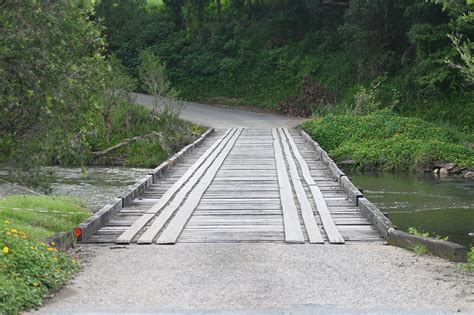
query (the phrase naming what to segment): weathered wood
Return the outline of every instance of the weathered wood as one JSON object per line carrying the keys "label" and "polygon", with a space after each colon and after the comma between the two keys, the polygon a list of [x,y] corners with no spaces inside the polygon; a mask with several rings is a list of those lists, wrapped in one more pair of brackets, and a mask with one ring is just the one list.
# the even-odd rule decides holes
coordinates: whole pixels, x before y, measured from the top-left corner
{"label": "weathered wood", "polygon": [[[239,129],[236,133],[213,163],[202,178],[181,207],[180,210],[161,234],[156,242],[158,244],[174,244],[178,238],[187,222],[201,199],[204,193],[211,183],[222,164],[234,145],[243,130]],[[139,241],[143,239],[147,241],[154,238],[150,235],[145,238],[145,234]],[[149,230],[153,229],[155,225],[153,225]],[[155,228],[152,233],[156,232]]]}
{"label": "weathered wood", "polygon": [[285,232],[285,241],[288,243],[304,243],[304,237],[302,232],[297,210],[292,191],[291,185],[288,176],[285,163],[283,158],[283,154],[278,135],[276,129],[272,129],[273,141],[274,146],[278,180],[280,191],[280,197],[283,213]]}
{"label": "weathered wood", "polygon": [[177,181],[173,185],[151,209],[141,217],[127,230],[115,241],[118,243],[129,243],[136,234],[161,210],[182,187],[193,175],[197,175],[197,172],[205,167],[205,165],[210,163],[208,158],[215,158],[215,152],[224,146],[220,146],[229,139],[229,135],[233,135],[236,129],[230,129],[221,137],[194,163],[192,167],[188,169],[184,175]]}
{"label": "weathered wood", "polygon": [[278,132],[283,145],[284,153],[289,167],[291,179],[295,190],[296,196],[300,205],[301,213],[308,237],[310,243],[324,243],[324,240],[318,227],[315,217],[314,217],[311,205],[308,199],[304,188],[298,173],[297,167],[287,142],[284,134],[281,129],[278,129]]}
{"label": "weathered wood", "polygon": [[[162,209],[155,213],[148,213],[166,194],[173,185],[183,177],[212,145],[225,134],[225,130],[217,130],[212,142],[195,149],[191,145],[186,147],[191,154],[185,154],[185,148],[158,168],[159,176],[145,178],[135,185],[129,195],[124,194],[120,200],[125,205],[120,209],[88,239],[89,242],[108,243],[113,242],[138,221],[142,220],[142,227],[130,241],[139,241],[171,204],[177,209],[171,211],[153,240],[160,237],[161,230],[166,230],[175,218],[182,216],[181,231],[175,241],[189,243],[238,243],[261,242],[284,242],[287,236],[283,211],[281,187],[279,180],[275,146],[278,139],[283,160],[282,169],[286,175],[289,184],[286,189],[287,201],[294,204],[296,221],[302,233],[301,242],[304,241],[304,230],[298,216],[298,211],[304,221],[305,209],[310,209],[309,214],[322,229],[318,230],[324,240],[329,240],[328,230],[324,225],[324,217],[319,213],[313,187],[316,185],[326,206],[327,212],[344,241],[381,241],[380,234],[386,237],[388,230],[387,219],[374,210],[374,206],[361,196],[353,198],[347,190],[346,177],[318,145],[304,139],[304,135],[292,137],[286,129],[275,130],[278,137],[274,138],[274,130],[246,130],[242,132],[206,189],[198,192],[202,197],[195,199],[196,204],[181,215],[182,208],[213,163],[209,163],[204,169],[198,168],[191,177],[195,181],[183,183]],[[304,172],[297,158],[298,153],[308,168]],[[303,174],[308,172],[314,184],[309,186]],[[199,169],[202,176],[194,177]],[[221,150],[227,146],[222,143]]]}
{"label": "weathered wood", "polygon": [[352,201],[357,205],[358,205],[358,200],[363,197],[363,195],[359,190],[350,180],[347,176],[342,176],[339,181],[341,186],[343,187],[349,196]]}
{"label": "weathered wood", "polygon": [[291,135],[288,131],[288,129],[284,128],[284,132],[286,135],[293,150],[293,152],[301,168],[304,179],[309,187],[315,203],[324,228],[329,239],[330,243],[340,244],[344,243],[344,239],[339,232],[331,216],[326,203],[321,192],[319,188],[313,179],[311,175],[308,167],[305,161],[301,155]]}
{"label": "weathered wood", "polygon": [[117,198],[111,203],[106,205],[101,209],[95,213],[88,219],[82,223],[77,226],[80,228],[82,233],[78,238],[78,241],[83,242],[89,241],[94,234],[102,227],[110,221],[118,212],[122,208],[123,202],[122,198]]}
{"label": "weathered wood", "polygon": [[[235,129],[230,132],[230,137],[228,137],[221,143],[220,143],[216,149],[200,167],[190,179],[187,179],[187,181],[183,188],[177,193],[173,200],[159,215],[153,222],[151,227],[139,238],[138,243],[141,244],[150,244],[159,232],[168,221],[183,202],[189,192],[193,189],[194,185],[198,182],[208,169],[214,162],[225,148],[239,132],[240,131]],[[150,212],[155,209],[151,208],[148,212]],[[164,205],[159,208],[163,208]]]}

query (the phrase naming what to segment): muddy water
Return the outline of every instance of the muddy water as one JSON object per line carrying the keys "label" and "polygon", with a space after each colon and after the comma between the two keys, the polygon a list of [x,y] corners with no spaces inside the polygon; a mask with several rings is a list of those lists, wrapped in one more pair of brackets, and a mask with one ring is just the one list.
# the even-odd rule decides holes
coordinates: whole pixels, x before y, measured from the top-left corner
{"label": "muddy water", "polygon": [[[60,167],[48,167],[47,170],[51,170],[56,175],[52,187],[51,195],[63,195],[75,197],[81,199],[87,208],[94,212],[100,209],[109,201],[118,196],[128,188],[136,183],[141,178],[149,173],[150,169],[121,167],[86,167],[85,172],[80,168],[74,167],[70,168]],[[5,195],[23,193],[27,192],[17,187],[0,182],[0,196]],[[7,178],[4,174],[3,178]]]}
{"label": "muddy water", "polygon": [[441,178],[432,174],[415,175],[374,172],[365,172],[349,174],[355,185],[363,190],[366,197],[380,208],[383,212],[387,212],[391,220],[398,228],[406,231],[410,227],[415,227],[422,230],[432,232],[444,236],[448,236],[451,241],[468,246],[474,239],[467,234],[474,232],[474,181],[450,178]]}

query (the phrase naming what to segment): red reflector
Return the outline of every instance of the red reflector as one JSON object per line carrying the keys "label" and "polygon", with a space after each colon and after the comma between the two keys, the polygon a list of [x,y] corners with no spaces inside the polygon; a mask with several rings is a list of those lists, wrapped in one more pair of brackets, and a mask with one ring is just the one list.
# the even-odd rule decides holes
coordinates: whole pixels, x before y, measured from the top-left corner
{"label": "red reflector", "polygon": [[78,227],[74,229],[74,233],[75,237],[80,237],[82,234],[82,229],[79,227]]}

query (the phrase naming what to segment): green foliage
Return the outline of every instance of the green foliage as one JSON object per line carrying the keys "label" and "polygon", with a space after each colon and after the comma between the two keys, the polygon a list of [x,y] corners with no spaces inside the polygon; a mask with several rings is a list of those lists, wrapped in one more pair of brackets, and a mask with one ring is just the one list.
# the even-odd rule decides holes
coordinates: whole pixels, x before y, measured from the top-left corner
{"label": "green foliage", "polygon": [[435,239],[440,240],[448,241],[449,237],[448,236],[444,236],[444,237],[434,233],[431,234],[422,230],[419,230],[415,227],[409,227],[408,229],[408,233],[416,236],[425,237],[430,237]]}
{"label": "green foliage", "polygon": [[432,162],[440,160],[457,163],[457,165],[474,168],[474,152],[459,144],[462,138],[458,132],[454,132],[440,124],[431,123],[419,118],[406,118],[385,110],[363,116],[341,115],[331,115],[321,118],[315,118],[302,124],[303,129],[325,149],[329,152],[336,161],[351,160],[357,161],[356,168],[361,169],[374,169],[389,170],[412,171],[416,169],[420,170],[430,166]]}
{"label": "green foliage", "polygon": [[416,253],[414,254],[420,255],[424,255],[428,253],[428,250],[426,246],[421,244],[414,244],[411,248],[412,251]]}
{"label": "green foliage", "polygon": [[79,263],[64,253],[58,252],[54,247],[43,243],[33,238],[27,233],[25,233],[14,224],[6,220],[1,220],[0,226],[0,314],[17,314],[22,310],[42,305],[42,299],[48,294],[57,290],[65,284],[79,269]]}
{"label": "green foliage", "polygon": [[29,196],[17,195],[19,196],[9,196],[0,200],[0,222],[9,221],[12,225],[28,234],[31,238],[39,239],[51,236],[58,232],[71,230],[79,223],[86,219],[91,214],[74,199],[63,197]]}
{"label": "green foliage", "polygon": [[[139,51],[147,49],[166,66],[166,72],[171,84],[183,98],[198,100],[209,99],[235,99],[237,104],[252,104],[275,109],[283,99],[284,106],[280,106],[286,114],[291,104],[306,116],[309,105],[290,100],[303,88],[302,80],[306,75],[326,88],[337,90],[341,103],[337,106],[315,108],[317,113],[352,111],[364,115],[380,108],[391,108],[399,112],[441,121],[446,120],[465,131],[471,130],[474,124],[471,106],[463,105],[473,101],[472,86],[463,81],[469,70],[471,44],[469,40],[474,34],[472,4],[461,1],[435,1],[399,2],[375,0],[348,1],[348,6],[331,5],[322,1],[240,1],[164,1],[162,6],[149,6],[143,1],[115,1],[101,1],[97,7],[98,15],[103,18],[111,51],[116,53],[133,73],[138,73]],[[454,104],[457,110],[451,111],[446,104]],[[452,34],[457,41],[453,43],[447,35]]]}
{"label": "green foliage", "polygon": [[175,93],[171,90],[171,85],[167,77],[165,65],[160,61],[158,57],[154,56],[149,50],[145,50],[140,53],[139,57],[141,64],[139,68],[139,73],[141,84],[145,91],[152,95],[157,97],[170,96]]}
{"label": "green foliage", "polygon": [[471,247],[469,252],[468,253],[468,262],[464,265],[465,269],[471,272],[473,272],[474,270],[474,247]]}
{"label": "green foliage", "polygon": [[89,125],[97,110],[103,87],[104,64],[102,54],[104,43],[98,27],[87,17],[89,13],[86,8],[71,2],[37,1],[27,1],[13,2],[9,1],[1,5],[2,35],[0,41],[0,65],[1,91],[0,140],[2,148],[12,164],[21,166],[25,169],[33,165],[46,162],[52,151],[67,151],[71,144],[70,139]]}

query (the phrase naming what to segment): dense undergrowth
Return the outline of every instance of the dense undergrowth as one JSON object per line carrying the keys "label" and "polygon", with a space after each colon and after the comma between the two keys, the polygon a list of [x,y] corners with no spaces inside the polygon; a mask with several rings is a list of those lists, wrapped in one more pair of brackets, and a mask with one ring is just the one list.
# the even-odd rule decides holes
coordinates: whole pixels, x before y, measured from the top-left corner
{"label": "dense undergrowth", "polygon": [[46,244],[41,239],[57,232],[70,230],[83,220],[89,216],[89,212],[83,208],[75,200],[57,197],[25,196],[10,196],[0,200],[0,314],[17,314],[22,310],[42,305],[43,298],[62,287],[80,268],[79,263],[66,253],[60,252],[56,249],[56,243]]}
{"label": "dense undergrowth", "polygon": [[431,123],[419,118],[411,117],[403,117],[387,110],[360,116],[349,115],[329,115],[309,120],[303,123],[302,127],[313,138],[338,162],[349,160],[355,161],[353,167],[359,169],[374,169],[404,171],[409,171],[429,169],[433,162],[438,161],[453,162],[462,167],[474,168],[474,152],[463,145],[466,135],[437,123]]}
{"label": "dense undergrowth", "polygon": [[[103,19],[110,51],[116,54],[132,73],[138,76],[140,50],[148,49],[166,65],[166,72],[173,86],[181,97],[196,100],[206,100],[211,98],[230,99],[235,104],[251,104],[275,109],[282,100],[287,103],[305,88],[305,78],[309,78],[319,85],[322,91],[334,91],[336,95],[328,100],[322,96],[310,108],[318,113],[318,107],[328,107],[326,111],[338,111],[329,105],[350,103],[363,90],[370,92],[375,84],[381,107],[389,107],[404,115],[416,115],[429,120],[444,121],[459,129],[471,132],[474,125],[472,84],[466,82],[466,76],[471,70],[462,70],[466,63],[472,63],[470,39],[474,31],[472,4],[459,1],[390,2],[377,0],[357,1],[341,1],[341,6],[317,1],[256,1],[165,1],[158,6],[146,1],[127,2],[115,1],[101,1],[96,6],[97,16]],[[453,34],[457,36],[462,52],[458,51],[450,38]],[[298,110],[286,111],[298,114]]]}
{"label": "dense undergrowth", "polygon": [[[318,131],[316,140],[330,146],[337,159],[357,159],[359,168],[378,168],[394,170],[420,169],[431,161],[442,159],[471,168],[474,124],[473,60],[472,56],[474,29],[473,3],[468,1],[412,1],[398,2],[374,0],[329,2],[304,0],[252,1],[233,0],[202,1],[152,2],[99,1],[96,6],[97,16],[103,19],[110,52],[115,53],[133,76],[138,77],[141,51],[146,49],[162,62],[173,87],[181,97],[194,100],[216,100],[241,105],[248,104],[279,110],[285,114],[303,116],[341,115],[322,119],[322,127],[316,127],[318,120],[304,125]],[[417,132],[379,135],[368,120],[383,116],[394,129],[405,130],[410,122],[419,126]],[[336,126],[346,130],[349,124],[351,133],[343,140],[329,139],[318,138],[332,132],[337,136]],[[372,114],[380,110],[390,110],[392,114]],[[432,136],[421,128],[436,129]],[[361,135],[355,140],[352,134]]]}

